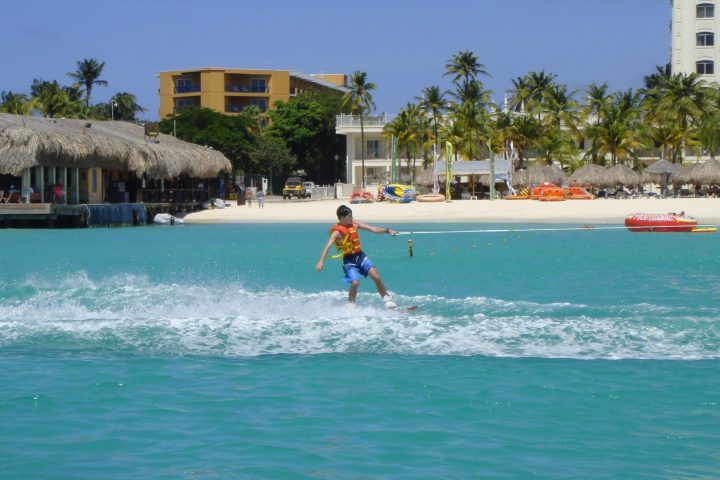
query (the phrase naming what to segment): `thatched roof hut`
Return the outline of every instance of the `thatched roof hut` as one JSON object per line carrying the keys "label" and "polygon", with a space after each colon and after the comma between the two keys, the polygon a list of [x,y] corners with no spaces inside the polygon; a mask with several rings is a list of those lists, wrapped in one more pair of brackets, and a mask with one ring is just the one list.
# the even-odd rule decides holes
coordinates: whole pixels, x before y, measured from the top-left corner
{"label": "thatched roof hut", "polygon": [[203,178],[214,177],[219,171],[229,171],[231,167],[230,161],[220,152],[176,139],[171,136],[161,134],[154,139],[146,140],[144,127],[125,122],[75,120],[71,119],[51,119],[0,113],[0,173],[18,175],[27,168],[38,166],[54,166],[74,168],[91,168],[95,167],[134,172],[139,175],[146,174],[148,178],[174,177],[184,173],[192,177]]}
{"label": "thatched roof hut", "polygon": [[[415,184],[421,186],[430,187],[434,185],[433,177],[434,175],[434,171],[432,167],[430,167],[422,172],[418,175],[417,175],[415,180]],[[444,179],[444,174],[443,177]]]}
{"label": "thatched roof hut", "polygon": [[[391,171],[387,171],[379,174],[372,174],[367,176],[367,183],[376,184],[374,183],[388,184],[391,180]],[[412,177],[410,174],[406,174],[398,173],[398,182],[406,184],[412,182]],[[432,179],[431,182],[432,185]]]}
{"label": "thatched roof hut", "polygon": [[527,170],[515,172],[513,176],[513,187],[518,188],[523,188],[533,184],[540,184],[544,182],[550,182],[559,185],[567,184],[567,175],[560,169],[554,166],[546,166],[538,163],[534,163]]}
{"label": "thatched roof hut", "polygon": [[720,183],[720,163],[716,160],[709,160],[702,163],[697,163],[684,166],[680,172],[673,173],[669,180],[675,185],[688,184],[713,184]]}
{"label": "thatched roof hut", "polygon": [[571,182],[576,181],[582,185],[588,182],[595,188],[603,188],[615,186],[607,168],[599,165],[590,163],[578,169],[571,175],[569,179]]}
{"label": "thatched roof hut", "polygon": [[663,159],[661,159],[645,169],[642,174],[644,184],[652,183],[666,186],[667,182],[666,176],[678,172],[682,170],[682,165],[671,163]]}
{"label": "thatched roof hut", "polygon": [[618,164],[608,169],[608,174],[610,179],[613,183],[612,186],[622,185],[628,187],[641,187],[643,183],[642,175],[636,172],[626,165]]}

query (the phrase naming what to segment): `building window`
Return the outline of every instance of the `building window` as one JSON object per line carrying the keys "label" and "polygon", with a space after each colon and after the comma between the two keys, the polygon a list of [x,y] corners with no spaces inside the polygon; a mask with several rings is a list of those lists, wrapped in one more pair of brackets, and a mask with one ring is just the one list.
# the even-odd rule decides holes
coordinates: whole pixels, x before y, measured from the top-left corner
{"label": "building window", "polygon": [[702,75],[710,75],[714,74],[714,61],[700,61],[696,63],[696,73]]}
{"label": "building window", "polygon": [[702,47],[705,46],[714,46],[714,33],[708,32],[701,32],[696,34],[696,46]]}
{"label": "building window", "polygon": [[194,91],[197,91],[193,89],[193,83],[192,79],[177,79],[176,93],[186,93]]}
{"label": "building window", "polygon": [[258,93],[265,93],[266,91],[266,79],[262,78],[258,78],[260,79],[251,79],[251,92]]}
{"label": "building window", "polygon": [[184,108],[193,106],[193,102],[192,99],[178,99],[176,105],[177,105],[177,109],[178,111]]}
{"label": "building window", "polygon": [[704,3],[696,5],[696,18],[714,18],[714,4]]}
{"label": "building window", "polygon": [[265,112],[267,109],[267,99],[251,99],[251,106],[254,106],[258,107],[261,112]]}
{"label": "building window", "polygon": [[381,153],[380,148],[380,140],[366,140],[366,158],[381,158],[380,153]]}

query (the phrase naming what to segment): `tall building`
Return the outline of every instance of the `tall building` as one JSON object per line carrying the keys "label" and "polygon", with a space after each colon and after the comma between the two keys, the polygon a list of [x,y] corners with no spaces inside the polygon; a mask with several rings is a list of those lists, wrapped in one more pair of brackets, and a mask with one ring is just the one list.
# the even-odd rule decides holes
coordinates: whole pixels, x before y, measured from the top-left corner
{"label": "tall building", "polygon": [[720,69],[717,64],[720,59],[720,52],[716,44],[715,37],[720,30],[720,14],[716,0],[672,0],[672,16],[671,25],[672,35],[671,58],[671,70],[673,74],[682,73],[699,73],[706,82],[720,82]]}
{"label": "tall building", "polygon": [[343,93],[347,91],[347,76],[342,74],[324,74],[312,75],[291,71],[213,68],[201,68],[189,70],[181,70],[161,72],[157,75],[160,81],[159,94],[160,99],[159,118],[161,119],[187,106],[205,107],[228,114],[237,114],[249,106],[256,106],[263,112],[272,108],[277,100],[288,101],[292,97],[310,89],[333,89]]}

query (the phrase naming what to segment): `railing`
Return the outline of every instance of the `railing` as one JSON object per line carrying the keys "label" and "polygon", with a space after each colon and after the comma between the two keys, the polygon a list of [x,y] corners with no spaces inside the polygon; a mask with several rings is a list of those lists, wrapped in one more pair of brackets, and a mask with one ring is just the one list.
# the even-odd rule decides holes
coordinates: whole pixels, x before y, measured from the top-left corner
{"label": "railing", "polygon": [[310,189],[311,197],[312,200],[319,200],[325,198],[334,198],[335,195],[334,186],[315,186]]}
{"label": "railing", "polygon": [[247,85],[225,85],[226,92],[237,93],[269,93],[269,86]]}
{"label": "railing", "polygon": [[193,85],[189,86],[176,87],[175,92],[176,94],[187,93],[199,92],[201,87],[200,85]]}
{"label": "railing", "polygon": [[[379,149],[372,148],[370,149],[365,149],[365,159],[377,159],[384,158],[382,151]],[[362,153],[361,149],[356,149],[355,154],[355,159],[362,159]]]}
{"label": "railing", "polygon": [[180,203],[203,202],[208,200],[208,191],[205,189],[167,189],[163,190],[155,189],[142,189],[142,201],[145,203]]}
{"label": "railing", "polygon": [[[225,107],[225,111],[231,113],[240,113],[246,109],[250,107],[250,105],[226,105]],[[267,110],[267,106],[263,107],[258,107],[260,110],[260,112],[266,112]]]}
{"label": "railing", "polygon": [[[383,126],[393,120],[397,116],[383,113],[379,115],[363,115],[362,122],[364,126]],[[350,115],[342,114],[336,116],[336,127],[360,127],[360,115]]]}

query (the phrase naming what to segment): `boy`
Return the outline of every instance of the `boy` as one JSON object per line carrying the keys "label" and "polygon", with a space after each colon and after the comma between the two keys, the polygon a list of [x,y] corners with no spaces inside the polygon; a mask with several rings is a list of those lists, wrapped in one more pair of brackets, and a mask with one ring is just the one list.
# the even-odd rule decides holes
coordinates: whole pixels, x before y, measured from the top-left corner
{"label": "boy", "polygon": [[319,272],[323,271],[324,261],[330,249],[334,245],[343,253],[343,268],[345,275],[343,282],[351,284],[349,293],[348,304],[354,303],[356,298],[359,284],[359,275],[368,276],[373,280],[386,308],[391,309],[397,308],[393,298],[389,295],[374,265],[361,249],[357,230],[363,230],[374,233],[383,233],[395,236],[398,232],[390,229],[370,226],[353,219],[352,209],[342,204],[336,211],[339,222],[330,229],[330,237],[315,268]]}

